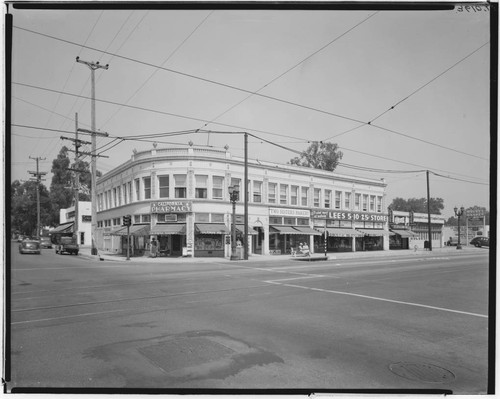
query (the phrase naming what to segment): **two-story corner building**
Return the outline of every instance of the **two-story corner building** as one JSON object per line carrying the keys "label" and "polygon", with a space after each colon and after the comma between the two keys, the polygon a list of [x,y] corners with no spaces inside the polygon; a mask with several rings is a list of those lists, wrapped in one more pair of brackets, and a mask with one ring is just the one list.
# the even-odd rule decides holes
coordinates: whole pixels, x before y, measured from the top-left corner
{"label": "two-story corner building", "polygon": [[[77,243],[83,246],[91,246],[91,202],[87,201],[78,201],[78,219],[76,235]],[[74,204],[70,208],[60,209],[60,225],[49,231],[49,235],[57,234],[70,235],[75,235],[75,230],[74,225],[76,214],[75,209],[76,209]]]}
{"label": "two-story corner building", "polygon": [[[127,228],[122,226],[124,215],[132,215],[132,225],[130,229],[132,254],[136,256],[144,254],[153,238],[159,244],[160,254],[178,256],[186,253],[196,257],[211,256],[230,257],[232,217],[232,208],[228,187],[237,185],[243,189],[245,163],[243,158],[234,157],[227,151],[188,147],[176,149],[155,149],[134,153],[130,160],[102,176],[97,182],[97,222],[96,239],[99,250],[125,253]],[[242,241],[244,226],[244,196],[248,193],[248,254],[286,254],[301,243],[307,243],[313,252],[323,252],[326,244],[328,252],[341,251],[389,250],[388,218],[385,203],[385,181],[344,175],[311,168],[277,164],[248,159],[248,190],[240,189],[240,196],[236,206],[236,228],[238,239]]]}
{"label": "two-story corner building", "polygon": [[[429,239],[429,219],[427,213],[422,213],[399,211],[389,211],[389,224],[390,230],[395,234],[390,236],[390,249],[413,249],[415,246],[421,249],[426,247],[426,243]],[[432,248],[441,248],[444,244],[444,228],[445,219],[443,215],[431,214],[430,222],[431,232]]]}

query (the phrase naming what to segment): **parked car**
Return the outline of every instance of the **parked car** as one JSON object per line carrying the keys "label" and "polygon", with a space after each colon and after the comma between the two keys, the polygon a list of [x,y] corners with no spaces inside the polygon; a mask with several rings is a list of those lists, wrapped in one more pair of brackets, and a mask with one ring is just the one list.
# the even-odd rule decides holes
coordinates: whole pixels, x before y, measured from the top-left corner
{"label": "parked car", "polygon": [[470,244],[474,245],[476,247],[481,247],[486,246],[484,247],[489,247],[489,238],[487,237],[481,236],[477,236],[470,241]]}
{"label": "parked car", "polygon": [[458,237],[450,237],[448,241],[446,243],[447,246],[457,246],[458,244]]}
{"label": "parked car", "polygon": [[20,243],[19,248],[19,252],[22,254],[41,254],[41,249],[39,241],[35,240],[24,240]]}
{"label": "parked car", "polygon": [[78,254],[79,250],[79,246],[74,240],[72,237],[59,237],[56,244],[55,245],[55,253],[57,254],[61,254],[61,255],[65,252],[71,254],[79,255]]}
{"label": "parked car", "polygon": [[22,242],[24,238],[24,235],[18,235],[17,242]]}
{"label": "parked car", "polygon": [[48,237],[42,236],[44,237],[40,237],[40,244],[41,248],[52,248],[52,243],[50,237]]}

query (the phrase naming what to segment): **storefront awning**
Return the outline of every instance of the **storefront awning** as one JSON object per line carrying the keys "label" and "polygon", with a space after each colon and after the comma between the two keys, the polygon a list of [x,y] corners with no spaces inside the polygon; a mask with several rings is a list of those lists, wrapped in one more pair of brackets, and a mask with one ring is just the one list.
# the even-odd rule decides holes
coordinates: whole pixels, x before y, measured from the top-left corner
{"label": "storefront awning", "polygon": [[[354,229],[348,228],[327,228],[328,235],[334,237],[359,237],[364,235],[358,231]],[[325,229],[318,228],[317,230],[321,232]]]}
{"label": "storefront awning", "polygon": [[186,224],[182,224],[181,223],[177,224],[158,224],[152,227],[151,230],[151,234],[162,235],[185,235],[186,233]]}
{"label": "storefront awning", "polygon": [[[150,235],[150,226],[148,225],[132,225],[134,226],[130,226],[130,235],[135,236],[146,236]],[[126,236],[127,234],[127,227],[123,227],[109,234],[112,234],[110,235]]]}
{"label": "storefront awning", "polygon": [[365,236],[388,236],[395,235],[395,233],[386,230],[376,229],[355,229],[364,235]]}
{"label": "storefront awning", "polygon": [[415,237],[419,235],[409,230],[390,230],[394,233],[401,236],[402,237],[406,237],[404,238],[411,237]]}
{"label": "storefront awning", "polygon": [[49,234],[57,233],[60,234],[69,233],[73,232],[73,222],[69,222],[60,225],[53,229],[54,230],[49,231]]}
{"label": "storefront awning", "polygon": [[[245,229],[243,224],[236,224],[236,228],[239,233],[243,235],[244,235],[244,233]],[[248,226],[248,234],[251,235],[257,235],[258,233],[257,231],[253,230],[254,229],[250,226]]]}
{"label": "storefront awning", "polygon": [[308,235],[320,235],[323,233],[318,232],[318,231],[306,226],[294,226],[294,228],[303,234]]}
{"label": "storefront awning", "polygon": [[196,231],[201,234],[227,234],[227,235],[231,234],[230,230],[227,228],[225,224],[219,223],[212,223],[210,224],[196,224]]}
{"label": "storefront awning", "polygon": [[281,226],[271,225],[270,227],[270,231],[271,233],[288,234],[302,235],[307,234],[302,232],[295,229],[294,227],[290,226]]}

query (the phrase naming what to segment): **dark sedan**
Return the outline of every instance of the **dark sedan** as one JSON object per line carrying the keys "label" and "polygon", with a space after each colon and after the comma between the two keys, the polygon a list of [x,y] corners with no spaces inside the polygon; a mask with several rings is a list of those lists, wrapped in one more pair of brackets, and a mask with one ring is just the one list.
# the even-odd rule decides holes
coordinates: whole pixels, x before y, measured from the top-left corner
{"label": "dark sedan", "polygon": [[41,254],[41,251],[40,242],[36,240],[25,240],[20,243],[19,248],[19,252],[22,254]]}
{"label": "dark sedan", "polygon": [[481,236],[477,236],[470,241],[470,244],[474,245],[476,247],[481,247],[486,246],[484,247],[489,247],[489,238],[487,237]]}

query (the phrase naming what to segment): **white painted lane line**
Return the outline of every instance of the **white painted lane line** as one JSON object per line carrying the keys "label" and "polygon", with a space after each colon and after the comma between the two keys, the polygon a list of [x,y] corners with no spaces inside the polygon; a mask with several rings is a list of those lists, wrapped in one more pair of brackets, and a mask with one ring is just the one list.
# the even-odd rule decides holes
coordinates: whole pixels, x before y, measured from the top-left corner
{"label": "white painted lane line", "polygon": [[467,315],[484,318],[488,318],[488,316],[486,315],[468,312],[445,308],[415,303],[395,300],[364,295],[346,292],[331,290],[322,289],[303,286],[291,284],[280,283],[275,281],[269,281],[268,283],[290,287],[329,293],[351,296],[369,299],[412,306],[425,308]]}
{"label": "white painted lane line", "polygon": [[[285,281],[301,279],[315,278],[319,278],[326,277],[323,275],[306,275],[299,277],[295,277],[279,279],[275,279],[267,281],[266,281],[267,283],[272,282]],[[339,277],[327,276],[330,278],[337,278]]]}

